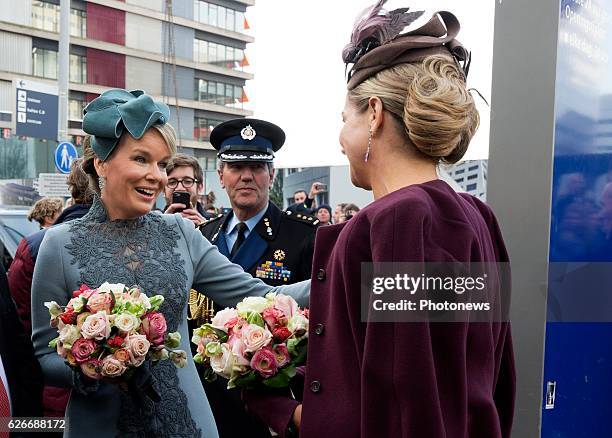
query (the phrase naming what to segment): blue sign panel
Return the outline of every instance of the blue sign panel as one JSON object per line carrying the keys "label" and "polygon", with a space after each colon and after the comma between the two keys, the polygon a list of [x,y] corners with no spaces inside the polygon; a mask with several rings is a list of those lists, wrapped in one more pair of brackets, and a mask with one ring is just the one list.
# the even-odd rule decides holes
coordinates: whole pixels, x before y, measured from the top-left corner
{"label": "blue sign panel", "polygon": [[17,136],[26,136],[35,138],[56,140],[58,135],[58,98],[57,87],[55,87],[26,80],[15,80],[16,96],[16,110],[15,131]]}
{"label": "blue sign panel", "polygon": [[542,437],[609,437],[612,426],[612,405],[609,399],[612,389],[612,301],[610,293],[612,286],[612,84],[610,77],[612,54],[612,29],[609,25],[609,2],[598,0],[560,0],[560,15],[557,60],[554,161],[549,262],[544,378],[542,390]]}
{"label": "blue sign panel", "polygon": [[58,145],[55,151],[55,163],[56,167],[61,173],[68,174],[70,170],[71,163],[78,157],[78,153],[76,149],[72,143],[68,142],[63,142]]}

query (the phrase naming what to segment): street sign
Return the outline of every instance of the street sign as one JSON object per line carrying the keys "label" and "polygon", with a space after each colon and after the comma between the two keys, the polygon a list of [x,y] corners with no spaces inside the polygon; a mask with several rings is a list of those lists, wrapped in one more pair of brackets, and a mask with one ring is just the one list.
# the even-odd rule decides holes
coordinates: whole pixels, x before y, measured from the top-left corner
{"label": "street sign", "polygon": [[26,136],[35,138],[56,140],[58,135],[58,87],[54,86],[22,79],[14,79],[13,81],[16,91],[15,122],[15,132],[17,136]]}
{"label": "street sign", "polygon": [[71,197],[67,183],[67,174],[47,173],[40,173],[38,180],[38,192],[41,196],[56,197]]}
{"label": "street sign", "polygon": [[78,153],[76,149],[72,143],[68,142],[64,142],[59,144],[55,150],[54,157],[55,155],[55,164],[57,169],[64,174],[68,174],[70,170],[71,163],[78,157]]}

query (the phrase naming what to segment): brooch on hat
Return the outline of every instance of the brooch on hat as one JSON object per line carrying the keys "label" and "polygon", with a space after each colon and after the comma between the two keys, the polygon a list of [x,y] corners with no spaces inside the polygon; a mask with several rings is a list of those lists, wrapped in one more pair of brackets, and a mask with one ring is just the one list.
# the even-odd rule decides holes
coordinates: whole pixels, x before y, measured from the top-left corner
{"label": "brooch on hat", "polygon": [[242,139],[246,140],[250,140],[249,141],[254,139],[256,135],[256,131],[253,129],[251,125],[247,125],[246,127],[242,129],[240,133],[242,138]]}

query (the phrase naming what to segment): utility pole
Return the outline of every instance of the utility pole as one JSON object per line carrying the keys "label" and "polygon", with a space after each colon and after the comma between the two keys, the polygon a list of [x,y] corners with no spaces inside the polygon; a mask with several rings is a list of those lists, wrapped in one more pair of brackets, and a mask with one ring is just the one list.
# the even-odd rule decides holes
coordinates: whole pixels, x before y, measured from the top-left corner
{"label": "utility pole", "polygon": [[59,53],[58,61],[59,65],[58,84],[59,93],[58,106],[58,133],[57,140],[60,142],[68,140],[68,94],[69,72],[69,57],[70,35],[70,6],[71,0],[60,0]]}

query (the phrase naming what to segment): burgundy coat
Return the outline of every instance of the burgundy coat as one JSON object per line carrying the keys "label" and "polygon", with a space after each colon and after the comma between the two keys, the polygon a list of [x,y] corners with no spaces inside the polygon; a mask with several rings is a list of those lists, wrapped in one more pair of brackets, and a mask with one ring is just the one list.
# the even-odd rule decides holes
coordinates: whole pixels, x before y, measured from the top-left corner
{"label": "burgundy coat", "polygon": [[[474,261],[509,261],[495,216],[486,205],[471,196],[457,194],[443,181],[438,180],[403,188],[375,201],[346,223],[320,228],[316,237],[310,304],[310,321],[307,370],[305,379],[301,429],[301,437],[430,437],[493,438],[510,436],[515,398],[515,370],[509,323],[361,323],[360,293],[361,262]],[[296,402],[288,400],[252,399],[249,395],[248,406],[279,432],[289,423]]]}

